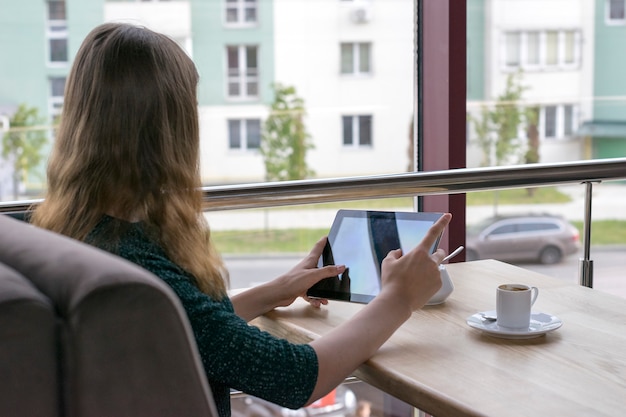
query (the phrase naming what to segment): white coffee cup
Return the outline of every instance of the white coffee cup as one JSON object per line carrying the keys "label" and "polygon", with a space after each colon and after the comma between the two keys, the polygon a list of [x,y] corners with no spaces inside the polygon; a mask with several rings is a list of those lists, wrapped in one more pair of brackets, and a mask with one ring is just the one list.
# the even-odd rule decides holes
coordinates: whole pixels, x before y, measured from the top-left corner
{"label": "white coffee cup", "polygon": [[538,288],[520,284],[503,284],[497,287],[496,302],[497,325],[503,327],[515,329],[528,329],[530,324],[531,309],[538,296]]}

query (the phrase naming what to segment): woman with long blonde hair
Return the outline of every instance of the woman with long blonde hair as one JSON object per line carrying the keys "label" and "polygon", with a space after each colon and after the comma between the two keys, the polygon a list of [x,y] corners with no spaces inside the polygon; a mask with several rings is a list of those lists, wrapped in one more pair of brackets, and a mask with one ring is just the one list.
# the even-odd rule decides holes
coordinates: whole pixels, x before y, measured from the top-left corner
{"label": "woman with long blonde hair", "polygon": [[[248,325],[248,321],[279,306],[287,306],[319,280],[343,273],[345,266],[316,267],[326,241],[323,237],[301,262],[284,275],[230,298],[226,290],[224,265],[210,241],[209,229],[202,212],[199,167],[199,132],[196,93],[198,74],[192,60],[174,41],[159,33],[129,24],[107,23],[97,27],[88,34],[77,54],[67,81],[62,118],[49,162],[47,196],[31,217],[34,224],[102,248],[129,260],[150,271],[165,281],[179,297],[190,321],[220,416],[230,416],[229,389],[234,388],[290,408],[299,408],[325,395],[373,354],[410,315],[412,311],[423,306],[441,285],[438,266],[444,255],[443,249],[429,255],[429,249],[448,223],[451,216],[444,215],[418,247],[403,255],[400,250],[391,251],[383,262],[383,286],[380,294],[345,325],[308,344],[293,344]],[[309,300],[315,308],[327,300]]]}

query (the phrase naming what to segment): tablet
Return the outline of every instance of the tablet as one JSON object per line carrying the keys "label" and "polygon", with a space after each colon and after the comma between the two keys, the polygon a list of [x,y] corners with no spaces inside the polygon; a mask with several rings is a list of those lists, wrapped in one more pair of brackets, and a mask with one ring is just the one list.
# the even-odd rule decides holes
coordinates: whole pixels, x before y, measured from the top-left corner
{"label": "tablet", "polygon": [[[421,242],[429,229],[443,214],[431,212],[407,212],[348,210],[339,210],[331,227],[326,245],[318,263],[318,267],[335,264],[347,266],[345,272],[337,276],[323,279],[307,291],[307,296],[361,303],[368,303],[380,292],[381,282],[381,265],[383,260],[391,250],[401,248],[405,254]],[[435,251],[439,242],[440,236],[431,248],[431,253]]]}

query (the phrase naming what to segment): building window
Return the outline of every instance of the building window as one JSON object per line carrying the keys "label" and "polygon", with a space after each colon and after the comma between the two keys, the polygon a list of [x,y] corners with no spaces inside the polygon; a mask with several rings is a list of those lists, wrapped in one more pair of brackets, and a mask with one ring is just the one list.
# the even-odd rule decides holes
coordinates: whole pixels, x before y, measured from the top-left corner
{"label": "building window", "polygon": [[229,97],[234,98],[238,97],[243,98],[254,98],[258,97],[258,84],[259,80],[258,59],[258,46],[229,46],[227,49],[228,83],[227,90]]}
{"label": "building window", "polygon": [[371,71],[371,43],[341,43],[340,48],[341,74],[369,74]]}
{"label": "building window", "polygon": [[356,147],[361,146],[372,146],[372,115],[361,115],[357,116],[342,116],[343,128],[343,146],[352,146]]}
{"label": "building window", "polygon": [[505,62],[506,66],[511,66],[516,67],[520,65],[520,33],[516,32],[509,32],[505,34],[505,42],[506,46],[505,53]]}
{"label": "building window", "polygon": [[563,62],[570,65],[575,63],[576,55],[576,31],[565,31],[563,35],[564,37],[564,51]]}
{"label": "building window", "polygon": [[545,138],[552,138],[556,137],[556,120],[557,106],[546,106],[544,110],[545,115],[544,122],[544,134]]}
{"label": "building window", "polygon": [[260,148],[261,138],[261,123],[260,119],[230,119],[228,122],[229,146],[230,149],[243,150],[256,150]]}
{"label": "building window", "polygon": [[68,60],[68,38],[65,1],[51,0],[47,4],[48,6],[46,28],[46,35],[48,42],[48,63],[52,65],[67,64]]}
{"label": "building window", "polygon": [[[60,117],[63,105],[64,92],[66,81],[66,77],[53,77],[49,79],[50,92],[49,99],[49,114],[53,125],[56,126]],[[53,129],[51,133],[51,137],[55,138],[55,129]]]}
{"label": "building window", "polygon": [[526,63],[532,66],[536,66],[540,64],[541,49],[540,46],[540,33],[536,31],[532,31],[527,33],[526,38]]}
{"label": "building window", "polygon": [[554,66],[558,65],[559,61],[559,39],[557,31],[547,31],[546,34],[546,66]]}
{"label": "building window", "polygon": [[543,133],[543,138],[548,139],[571,138],[574,133],[576,124],[576,106],[572,104],[565,104],[561,105],[553,105],[547,106],[542,109],[541,125],[541,130]]}
{"label": "building window", "polygon": [[258,20],[257,5],[257,0],[224,0],[225,10],[225,20],[227,25],[238,25],[236,26],[256,24]]}
{"label": "building window", "polygon": [[573,135],[574,127],[574,110],[573,105],[564,105],[563,108],[563,117],[564,123],[563,121],[564,136],[568,136],[568,137]]}
{"label": "building window", "polygon": [[581,61],[581,32],[577,30],[548,30],[544,31],[521,31],[505,32],[502,53],[503,68],[508,70],[520,68],[530,70],[553,69],[570,69],[578,67]]}
{"label": "building window", "polygon": [[616,23],[623,24],[626,18],[626,8],[625,6],[626,0],[606,0],[606,19],[608,23]]}

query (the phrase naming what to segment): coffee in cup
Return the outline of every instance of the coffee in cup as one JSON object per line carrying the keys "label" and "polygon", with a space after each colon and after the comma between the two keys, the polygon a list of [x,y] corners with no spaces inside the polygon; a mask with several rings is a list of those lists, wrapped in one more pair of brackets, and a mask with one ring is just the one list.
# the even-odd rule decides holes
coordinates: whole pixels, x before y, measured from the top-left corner
{"label": "coffee in cup", "polygon": [[497,325],[503,327],[514,329],[528,329],[530,324],[531,309],[538,296],[538,288],[529,286],[522,284],[503,284],[497,287],[496,304]]}

